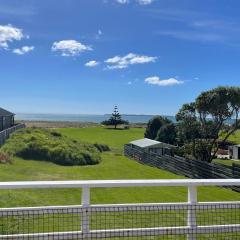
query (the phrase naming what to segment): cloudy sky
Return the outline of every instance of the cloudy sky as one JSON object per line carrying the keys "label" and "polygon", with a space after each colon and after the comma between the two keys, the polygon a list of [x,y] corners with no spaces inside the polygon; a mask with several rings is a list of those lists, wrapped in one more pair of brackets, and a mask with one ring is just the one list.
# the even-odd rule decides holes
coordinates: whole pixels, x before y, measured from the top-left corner
{"label": "cloudy sky", "polygon": [[175,114],[182,104],[193,100],[201,91],[221,85],[240,85],[240,17],[239,12],[240,2],[236,0],[106,0],[52,0],[48,1],[26,0],[0,0],[0,79],[1,85],[0,106],[16,112],[53,113],[109,113],[116,103],[122,113],[148,114],[163,114],[170,115]]}

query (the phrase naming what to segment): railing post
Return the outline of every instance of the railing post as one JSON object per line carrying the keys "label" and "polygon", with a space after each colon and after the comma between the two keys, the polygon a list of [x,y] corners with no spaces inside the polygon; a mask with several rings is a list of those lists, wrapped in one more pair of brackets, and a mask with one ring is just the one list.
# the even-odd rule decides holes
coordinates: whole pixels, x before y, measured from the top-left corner
{"label": "railing post", "polygon": [[89,217],[88,210],[90,203],[90,191],[89,187],[83,187],[82,190],[82,209],[83,207],[82,216],[82,232],[85,238],[87,236],[89,232]]}
{"label": "railing post", "polygon": [[[188,202],[190,205],[190,209],[188,211],[188,216],[187,223],[190,230],[190,231],[197,227],[196,212],[196,210],[194,208],[197,202],[197,190],[196,186],[188,186]],[[192,233],[189,233],[187,237],[188,240],[196,240],[196,234]]]}

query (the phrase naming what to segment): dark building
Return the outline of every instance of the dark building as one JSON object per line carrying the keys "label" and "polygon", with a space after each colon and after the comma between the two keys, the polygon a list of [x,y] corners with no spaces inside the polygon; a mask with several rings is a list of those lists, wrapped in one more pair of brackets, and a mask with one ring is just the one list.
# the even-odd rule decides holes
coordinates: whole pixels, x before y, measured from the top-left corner
{"label": "dark building", "polygon": [[4,130],[14,125],[14,116],[15,114],[8,111],[2,108],[0,108],[0,131]]}

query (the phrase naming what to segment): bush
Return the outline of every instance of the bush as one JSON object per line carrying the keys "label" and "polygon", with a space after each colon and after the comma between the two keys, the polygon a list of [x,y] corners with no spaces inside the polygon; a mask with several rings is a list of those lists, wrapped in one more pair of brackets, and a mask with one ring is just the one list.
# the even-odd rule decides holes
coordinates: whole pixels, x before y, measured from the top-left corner
{"label": "bush", "polygon": [[51,131],[42,129],[30,128],[22,129],[13,134],[10,138],[2,148],[6,155],[7,154],[14,155],[26,159],[30,159],[44,161],[49,161],[61,165],[71,166],[74,165],[90,165],[97,164],[101,161],[100,152],[106,151],[110,150],[108,146],[103,144],[94,144],[94,145],[86,143],[63,136],[56,131]]}
{"label": "bush", "polygon": [[155,140],[157,136],[159,129],[163,126],[172,122],[165,117],[159,116],[154,116],[153,118],[149,120],[146,130],[143,137]]}
{"label": "bush", "polygon": [[104,144],[95,143],[94,146],[101,152],[110,151],[110,149],[108,145]]}
{"label": "bush", "polygon": [[61,133],[56,131],[52,131],[51,134],[53,136],[57,137],[61,137],[63,135]]}

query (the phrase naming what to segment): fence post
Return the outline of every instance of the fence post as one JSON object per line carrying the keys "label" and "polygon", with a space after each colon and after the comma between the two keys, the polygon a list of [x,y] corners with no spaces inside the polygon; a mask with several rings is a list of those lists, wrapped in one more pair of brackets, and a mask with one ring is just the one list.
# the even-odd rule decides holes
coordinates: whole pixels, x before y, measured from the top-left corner
{"label": "fence post", "polygon": [[90,191],[89,187],[83,187],[82,190],[82,209],[83,207],[82,216],[82,231],[84,238],[86,238],[89,232],[89,217],[88,210],[90,203]]}
{"label": "fence post", "polygon": [[[190,230],[190,231],[197,227],[196,214],[196,210],[194,208],[197,202],[197,190],[196,186],[188,186],[188,202],[190,205],[190,209],[188,211],[188,216],[187,223]],[[196,240],[196,234],[194,233],[189,233],[187,237],[188,240]]]}

